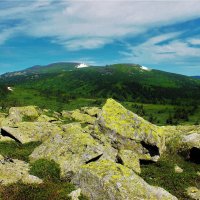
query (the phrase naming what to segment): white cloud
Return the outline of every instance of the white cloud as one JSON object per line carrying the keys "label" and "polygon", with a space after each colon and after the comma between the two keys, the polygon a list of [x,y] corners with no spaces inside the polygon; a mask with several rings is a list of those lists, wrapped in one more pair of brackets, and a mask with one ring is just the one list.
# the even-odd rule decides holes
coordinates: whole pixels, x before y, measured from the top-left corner
{"label": "white cloud", "polygon": [[[68,49],[72,50],[97,48],[109,43],[116,39],[122,38],[130,35],[133,36],[156,26],[160,26],[191,19],[200,16],[200,10],[199,1],[191,0],[193,1],[168,1],[161,0],[157,1],[116,0],[102,1],[98,0],[94,1],[89,0],[77,1],[72,0],[64,1],[49,0],[49,1],[38,0],[32,1],[27,1],[19,0],[15,6],[2,9],[0,9],[0,22],[7,20],[14,20],[18,19],[22,21],[20,24],[20,30],[10,27],[10,32],[16,33],[20,32],[27,35],[37,37],[49,37],[56,42],[63,45]],[[0,31],[0,37],[4,34],[3,31]],[[13,1],[7,1],[11,5]]]}
{"label": "white cloud", "polygon": [[176,35],[181,33],[175,33],[173,34],[169,34],[161,35],[158,37],[154,37],[143,43],[137,46],[132,46],[129,44],[127,44],[127,51],[120,52],[124,57],[125,60],[136,63],[150,63],[154,64],[163,63],[176,63],[187,60],[189,58],[198,58],[200,54],[200,48],[196,48],[192,47],[186,42],[175,39],[168,43],[162,43],[164,44],[160,45],[157,44],[168,39],[173,39]]}
{"label": "white cloud", "polygon": [[188,40],[189,43],[193,45],[200,45],[200,39],[192,39]]}

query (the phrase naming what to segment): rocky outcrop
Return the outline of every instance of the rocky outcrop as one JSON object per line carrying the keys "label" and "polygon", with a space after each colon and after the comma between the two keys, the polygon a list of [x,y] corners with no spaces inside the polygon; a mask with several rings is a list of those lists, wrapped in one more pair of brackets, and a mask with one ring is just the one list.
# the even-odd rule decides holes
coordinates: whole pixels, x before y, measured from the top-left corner
{"label": "rocky outcrop", "polygon": [[[0,120],[1,128],[0,141],[9,139],[24,143],[41,140],[42,144],[36,148],[29,157],[31,162],[41,159],[53,160],[60,165],[62,179],[71,181],[90,199],[101,200],[107,199],[110,200],[136,199],[169,200],[175,200],[177,199],[162,188],[151,186],[142,179],[139,175],[141,172],[140,164],[145,163],[156,162],[164,152],[173,149],[179,152],[187,151],[186,157],[196,162],[198,161],[200,153],[200,126],[173,126],[159,127],[150,123],[137,115],[126,109],[120,104],[112,99],[108,99],[102,109],[85,107],[71,111],[63,111],[61,117],[59,112],[51,116],[49,110],[39,112],[34,106],[10,109],[8,117],[4,116]],[[9,184],[18,181],[33,183],[40,183],[41,180],[29,174],[29,165],[25,162],[0,156],[0,180],[2,180],[2,184]],[[174,167],[174,173],[181,173],[187,171],[180,168],[177,163]],[[71,193],[71,197],[77,199],[80,194],[80,190]]]}
{"label": "rocky outcrop", "polygon": [[75,184],[82,189],[82,193],[92,200],[102,200],[106,199],[111,200],[134,200],[132,199],[139,200],[177,200],[177,198],[173,196],[163,189],[158,187],[151,186],[147,183],[130,169],[126,167],[108,160],[102,160],[97,162],[93,162],[87,165],[83,165],[79,171],[75,176],[72,181]]}
{"label": "rocky outcrop", "polygon": [[144,159],[156,161],[165,149],[165,139],[162,128],[152,124],[137,115],[126,109],[120,104],[112,99],[108,99],[105,105],[103,106],[102,111],[99,115],[98,120],[95,126],[95,134],[97,138],[102,141],[107,141],[111,143],[118,149],[125,149],[133,151],[139,155],[140,159]]}
{"label": "rocky outcrop", "polygon": [[23,161],[17,160],[18,159],[4,158],[4,157],[0,155],[0,184],[5,185],[14,184],[12,183],[22,182],[26,184],[41,184],[42,182],[42,180],[35,176],[29,174],[29,164]]}
{"label": "rocky outcrop", "polygon": [[61,176],[64,178],[70,179],[73,174],[78,171],[81,166],[88,163],[93,162],[101,158],[105,158],[115,160],[116,155],[117,151],[111,147],[104,146],[100,144],[88,133],[82,129],[80,123],[74,123],[63,126],[63,132],[59,133],[59,132],[54,135],[50,136],[43,144],[36,148],[30,156],[30,160],[33,161],[43,158],[47,159],[52,160],[60,164],[61,170]]}

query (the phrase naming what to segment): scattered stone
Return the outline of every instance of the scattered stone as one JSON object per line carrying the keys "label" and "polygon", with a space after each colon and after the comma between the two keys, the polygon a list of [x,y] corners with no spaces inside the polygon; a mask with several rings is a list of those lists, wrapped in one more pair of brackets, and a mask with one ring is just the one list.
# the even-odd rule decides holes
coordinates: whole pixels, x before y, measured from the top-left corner
{"label": "scattered stone", "polygon": [[188,188],[187,189],[187,195],[191,198],[195,200],[200,200],[200,190],[198,188],[194,187],[190,187]]}
{"label": "scattered stone", "polygon": [[165,190],[159,187],[151,186],[147,183],[140,177],[130,169],[126,167],[108,160],[102,160],[97,162],[93,162],[86,165],[83,165],[79,171],[75,176],[72,181],[77,187],[81,188],[83,194],[87,197],[92,200],[112,199],[119,200],[134,200],[132,199],[139,200],[165,200],[163,199],[170,200],[177,200],[177,198],[169,193]]}
{"label": "scattered stone", "polygon": [[37,110],[35,106],[26,106],[24,107],[11,107],[9,110],[9,114],[8,118],[13,122],[15,123],[19,122],[23,122],[21,121],[28,119],[32,120],[37,119],[37,118],[39,115]]}
{"label": "scattered stone", "polygon": [[177,165],[175,165],[174,169],[176,173],[182,173],[183,171],[183,169]]}
{"label": "scattered stone", "polygon": [[43,141],[47,139],[48,137],[53,135],[56,133],[61,131],[61,130],[57,125],[47,122],[19,122],[21,123],[17,123],[15,128],[11,127],[2,127],[1,133],[4,137],[5,136],[9,137],[21,143],[26,143],[34,141]]}
{"label": "scattered stone", "polygon": [[96,119],[95,117],[91,117],[90,115],[83,113],[81,113],[81,111],[77,109],[78,110],[72,111],[71,117],[73,117],[71,118],[77,121],[79,121],[83,123],[85,123],[94,124],[94,123]]}
{"label": "scattered stone", "polygon": [[2,156],[0,156],[0,184],[5,185],[7,185],[19,182],[20,181],[26,184],[41,184],[43,181],[37,177],[29,174],[29,164],[23,161],[17,160],[18,159],[5,158]]}
{"label": "scattered stone", "polygon": [[97,107],[82,107],[81,110],[82,111],[87,114],[94,117],[98,117],[96,116],[100,113],[101,109]]}
{"label": "scattered stone", "polygon": [[57,121],[57,119],[53,117],[50,117],[46,115],[40,115],[37,120],[39,122],[50,122]]}
{"label": "scattered stone", "polygon": [[79,200],[79,198],[81,195],[81,189],[80,188],[78,189],[73,191],[67,196],[71,197],[71,200]]}
{"label": "scattered stone", "polygon": [[[97,112],[95,108],[95,110],[91,109],[92,110],[84,108],[81,110],[77,109],[73,111],[62,111],[62,117],[68,119],[76,121],[83,123],[90,124],[94,124],[96,120],[95,114],[93,114]],[[88,114],[89,113],[91,114]]]}
{"label": "scattered stone", "polygon": [[186,135],[183,137],[182,142],[186,145],[191,148],[196,147],[196,148],[200,148],[200,132],[199,134],[197,133],[191,133],[193,134]]}

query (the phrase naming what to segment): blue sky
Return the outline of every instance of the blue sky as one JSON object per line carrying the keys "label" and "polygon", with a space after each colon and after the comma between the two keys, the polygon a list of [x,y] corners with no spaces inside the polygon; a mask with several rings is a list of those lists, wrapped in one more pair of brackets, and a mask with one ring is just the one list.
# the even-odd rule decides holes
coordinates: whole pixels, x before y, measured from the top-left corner
{"label": "blue sky", "polygon": [[66,61],[83,62],[93,65],[102,65],[116,63],[137,63],[152,68],[189,75],[200,75],[200,0],[194,0],[187,1],[183,0],[146,0],[144,1],[138,0],[39,0],[0,0],[0,73],[18,70],[37,65],[43,65],[54,62]]}

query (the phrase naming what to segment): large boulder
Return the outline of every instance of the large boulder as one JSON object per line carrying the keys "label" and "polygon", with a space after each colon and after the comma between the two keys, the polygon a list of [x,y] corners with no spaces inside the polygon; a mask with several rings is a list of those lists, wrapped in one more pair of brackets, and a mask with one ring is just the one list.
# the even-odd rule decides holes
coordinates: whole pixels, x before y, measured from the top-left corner
{"label": "large boulder", "polygon": [[4,157],[0,155],[0,184],[5,185],[14,184],[12,183],[22,182],[26,184],[41,184],[43,181],[37,177],[29,174],[29,164],[23,161],[17,160],[18,159],[4,158]]}
{"label": "large boulder", "polygon": [[9,113],[8,117],[1,122],[2,126],[15,126],[16,123],[24,121],[33,121],[37,119],[39,115],[38,111],[36,106],[26,106],[24,107],[12,107],[9,109]]}
{"label": "large boulder", "polygon": [[56,133],[61,131],[61,130],[57,125],[47,122],[18,122],[20,123],[16,123],[15,127],[13,127],[3,126],[1,129],[1,135],[4,136],[12,138],[21,143],[26,143],[34,141],[42,141],[46,140],[49,136],[53,135]]}
{"label": "large boulder", "polygon": [[163,134],[163,128],[152,124],[135,114],[125,108],[119,103],[112,99],[108,99],[105,105],[103,106],[102,111],[99,115],[97,122],[95,125],[95,130],[96,136],[101,140],[109,140],[116,148],[121,149],[127,149],[132,150],[136,152],[140,155],[141,159],[151,159],[156,161],[160,155],[165,149],[165,138]]}
{"label": "large boulder", "polygon": [[73,174],[78,171],[80,167],[84,164],[97,160],[101,158],[105,158],[115,160],[117,151],[111,147],[107,146],[100,145],[96,140],[94,140],[92,136],[83,129],[79,123],[71,123],[63,126],[63,132],[59,132],[55,134],[48,138],[45,142],[35,149],[31,155],[30,154],[30,159],[32,162],[39,159],[43,158],[53,160],[59,164],[61,168],[61,176],[64,178],[70,179]]}
{"label": "large boulder", "polygon": [[151,186],[147,183],[140,177],[128,168],[119,164],[106,160],[102,160],[97,162],[92,162],[86,165],[83,165],[79,171],[74,177],[72,181],[78,188],[81,188],[82,193],[90,199],[93,200],[125,200],[123,199],[130,200],[142,200],[140,199],[147,200],[177,200],[177,198],[173,196],[162,188],[158,187]]}

